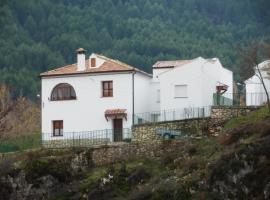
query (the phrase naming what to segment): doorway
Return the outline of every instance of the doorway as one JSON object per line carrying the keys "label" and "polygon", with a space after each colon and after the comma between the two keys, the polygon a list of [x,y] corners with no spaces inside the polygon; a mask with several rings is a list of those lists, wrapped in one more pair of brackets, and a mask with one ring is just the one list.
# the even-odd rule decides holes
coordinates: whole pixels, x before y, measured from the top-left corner
{"label": "doorway", "polygon": [[114,142],[118,142],[123,140],[123,121],[120,117],[120,119],[113,119],[113,130]]}

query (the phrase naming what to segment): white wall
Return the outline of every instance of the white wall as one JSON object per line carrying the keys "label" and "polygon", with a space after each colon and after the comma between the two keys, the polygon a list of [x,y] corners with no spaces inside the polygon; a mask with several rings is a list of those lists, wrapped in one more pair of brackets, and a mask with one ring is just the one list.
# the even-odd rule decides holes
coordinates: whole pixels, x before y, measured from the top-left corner
{"label": "white wall", "polygon": [[216,93],[216,86],[220,84],[224,84],[228,86],[229,86],[227,91],[224,94],[225,97],[233,99],[233,73],[222,66],[218,59],[213,62],[208,62],[206,59],[202,64],[202,70],[203,76],[202,74],[203,80],[203,104],[204,106],[208,106],[213,105],[213,94]]}
{"label": "white wall", "polygon": [[159,79],[159,75],[160,75],[169,71],[173,70],[173,68],[153,68],[153,81],[158,81]]}
{"label": "white wall", "polygon": [[[159,111],[161,109],[160,106],[161,96],[162,94],[160,88],[160,82],[158,81],[152,81],[154,80],[150,81],[150,88],[151,88],[149,92],[148,96],[150,95],[149,99],[148,97],[147,100],[148,102],[149,100],[149,109],[151,112],[155,111]],[[158,89],[159,91],[159,99],[158,96]]]}
{"label": "white wall", "polygon": [[[229,86],[227,93],[233,93],[233,75],[231,71],[224,68],[221,64],[218,59],[212,60],[207,60],[200,57],[192,62],[182,66],[176,67],[166,72],[160,73],[156,81],[160,81],[161,98],[160,107],[161,110],[166,110],[182,108],[193,107],[205,107],[213,105],[213,94],[216,93],[216,86],[220,83],[225,84]],[[175,85],[187,85],[187,98],[175,98]]]}
{"label": "white wall", "polygon": [[[112,129],[113,127],[112,120],[106,121],[104,114],[105,110],[110,109],[127,109],[127,121],[123,118],[123,128],[130,128],[132,123],[132,86],[131,73],[127,74],[103,75],[105,74],[72,77],[46,78],[42,78],[42,133],[52,133],[52,120],[63,120],[64,125],[63,132],[74,132],[107,129]],[[68,83],[74,87],[77,98],[76,100],[56,101],[50,101],[50,96],[53,89],[58,83]],[[113,97],[101,97],[101,81],[105,81],[108,80],[113,80]]]}
{"label": "white wall", "polygon": [[150,86],[150,82],[152,78],[152,77],[147,76],[139,72],[136,72],[134,75],[134,112],[137,113],[149,112],[150,110],[150,102],[148,97],[149,97]]}
{"label": "white wall", "polygon": [[[196,59],[191,63],[181,66],[174,68],[174,69],[160,75],[159,78],[160,82],[161,98],[160,106],[161,110],[167,110],[180,108],[191,107],[198,107],[202,106],[202,78],[199,63],[200,65],[200,59]],[[174,89],[174,85],[187,85],[187,94],[188,92],[187,98],[175,98]]]}
{"label": "white wall", "polygon": [[[258,106],[264,104],[267,100],[266,96],[265,91],[261,82],[257,75],[252,76],[252,77],[245,81],[246,91],[246,105],[249,106],[253,106],[251,105]],[[261,71],[266,88],[269,93],[270,93],[270,80],[266,77],[269,77],[270,78],[265,71]],[[259,65],[259,68],[261,68],[268,64],[269,62],[270,61],[265,61]],[[254,72],[258,73],[257,71]]]}

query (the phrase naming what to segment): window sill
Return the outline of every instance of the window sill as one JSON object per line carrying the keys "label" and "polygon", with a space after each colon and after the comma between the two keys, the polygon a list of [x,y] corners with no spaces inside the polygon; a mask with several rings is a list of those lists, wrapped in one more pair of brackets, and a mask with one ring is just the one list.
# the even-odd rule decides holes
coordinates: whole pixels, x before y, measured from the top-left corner
{"label": "window sill", "polygon": [[179,99],[180,98],[180,99],[184,98],[188,98],[189,97],[174,97],[175,99]]}
{"label": "window sill", "polygon": [[114,96],[101,96],[101,98],[112,98]]}
{"label": "window sill", "polygon": [[52,137],[63,137],[63,135],[52,135]]}

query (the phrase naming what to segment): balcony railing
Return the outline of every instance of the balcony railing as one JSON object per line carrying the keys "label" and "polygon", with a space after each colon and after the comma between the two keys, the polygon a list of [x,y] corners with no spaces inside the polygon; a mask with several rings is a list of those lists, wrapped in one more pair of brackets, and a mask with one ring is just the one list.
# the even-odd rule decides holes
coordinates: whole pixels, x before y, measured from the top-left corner
{"label": "balcony railing", "polygon": [[104,145],[111,144],[117,142],[128,142],[131,140],[132,136],[132,132],[130,128],[124,128],[122,129],[108,129],[91,131],[73,132],[64,132],[62,136],[55,136],[51,133],[42,133],[42,146],[48,148],[57,148],[78,147],[89,147],[97,145]]}

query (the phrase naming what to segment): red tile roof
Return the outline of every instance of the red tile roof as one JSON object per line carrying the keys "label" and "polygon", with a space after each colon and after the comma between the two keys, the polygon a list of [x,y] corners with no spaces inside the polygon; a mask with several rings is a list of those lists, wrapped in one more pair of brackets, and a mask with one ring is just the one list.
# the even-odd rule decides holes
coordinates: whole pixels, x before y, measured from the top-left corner
{"label": "red tile roof", "polygon": [[122,114],[126,114],[126,109],[109,109],[105,111],[105,115],[113,115]]}
{"label": "red tile roof", "polygon": [[87,59],[85,63],[86,65],[86,69],[82,71],[77,71],[77,63],[58,68],[50,71],[45,72],[40,74],[41,77],[52,76],[72,75],[81,74],[101,73],[106,73],[123,72],[134,71],[142,73],[148,76],[152,76],[151,75],[137,68],[131,66],[122,62],[108,58],[102,55],[94,54],[100,59],[104,60],[104,62],[100,67],[96,68],[90,68],[89,63],[89,59]]}

